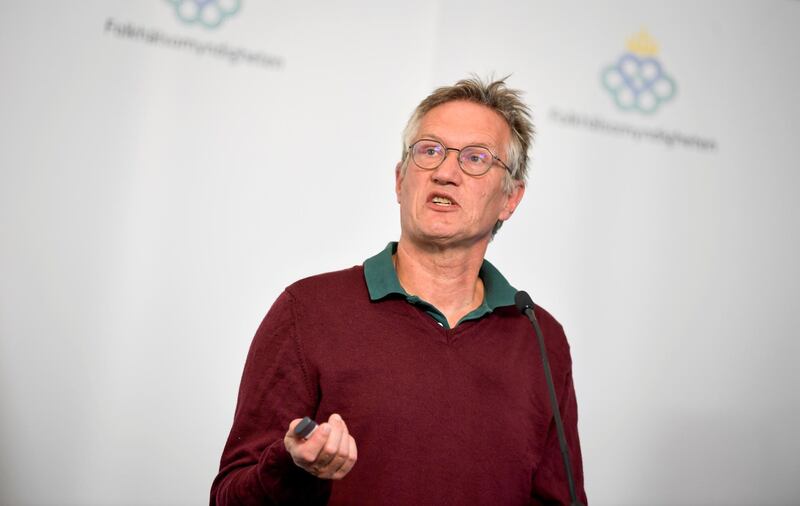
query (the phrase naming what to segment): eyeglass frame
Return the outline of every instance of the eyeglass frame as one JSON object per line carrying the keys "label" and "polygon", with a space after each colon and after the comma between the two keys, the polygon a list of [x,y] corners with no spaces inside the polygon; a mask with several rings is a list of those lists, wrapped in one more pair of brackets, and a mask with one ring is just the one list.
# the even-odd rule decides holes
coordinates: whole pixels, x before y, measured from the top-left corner
{"label": "eyeglass frame", "polygon": [[[482,145],[468,145],[461,148],[456,148],[448,147],[442,142],[438,140],[429,138],[422,138],[415,141],[408,146],[409,155],[412,161],[422,170],[434,170],[440,167],[446,159],[449,151],[456,151],[458,165],[461,171],[465,174],[474,177],[480,177],[488,173],[494,164],[493,163],[488,166],[487,170],[479,174],[471,174],[464,169],[460,155],[463,150],[470,148],[480,148],[486,150],[492,157],[493,161],[496,161],[513,176],[513,170],[487,147]],[[440,145],[444,148],[444,155],[441,160],[436,166],[429,168],[422,167],[416,162],[412,148],[422,141],[427,141],[436,143]]]}

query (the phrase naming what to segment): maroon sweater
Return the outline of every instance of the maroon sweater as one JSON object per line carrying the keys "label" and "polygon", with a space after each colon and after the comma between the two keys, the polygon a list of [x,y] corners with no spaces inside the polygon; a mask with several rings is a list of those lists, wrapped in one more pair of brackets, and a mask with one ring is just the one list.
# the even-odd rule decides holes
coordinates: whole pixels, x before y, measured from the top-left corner
{"label": "maroon sweater", "polygon": [[[421,308],[398,298],[370,301],[361,265],[350,269],[309,278],[289,286],[273,305],[255,335],[244,370],[234,421],[211,492],[211,505],[301,504],[494,505],[569,504],[568,490],[536,340],[529,321],[512,306],[498,308],[479,320],[463,322],[453,329],[443,328]],[[324,422],[334,412],[341,414],[358,446],[358,463],[344,479],[337,481],[319,480],[294,465],[282,442],[290,420],[307,415]],[[560,324],[538,306],[535,311],[544,333],[571,454],[579,497],[586,504],[577,427],[577,407],[572,381],[569,348]]]}

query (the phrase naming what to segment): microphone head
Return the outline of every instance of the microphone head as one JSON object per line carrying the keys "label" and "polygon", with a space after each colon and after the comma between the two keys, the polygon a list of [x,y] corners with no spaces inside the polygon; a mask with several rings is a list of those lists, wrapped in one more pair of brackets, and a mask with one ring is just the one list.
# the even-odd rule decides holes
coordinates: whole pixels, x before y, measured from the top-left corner
{"label": "microphone head", "polygon": [[514,298],[516,307],[521,311],[519,312],[525,313],[527,309],[533,310],[534,304],[531,298],[527,292],[523,291],[517,291]]}

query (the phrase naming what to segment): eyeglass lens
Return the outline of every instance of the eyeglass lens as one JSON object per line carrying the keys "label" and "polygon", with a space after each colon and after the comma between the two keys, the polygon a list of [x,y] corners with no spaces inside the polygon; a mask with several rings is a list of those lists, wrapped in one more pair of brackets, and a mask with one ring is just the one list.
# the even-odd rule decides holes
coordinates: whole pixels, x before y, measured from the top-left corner
{"label": "eyeglass lens", "polygon": [[491,167],[493,163],[493,155],[488,149],[480,146],[468,146],[458,150],[454,148],[446,148],[440,143],[436,141],[423,139],[412,145],[412,156],[415,163],[420,167],[424,169],[432,169],[436,168],[443,163],[447,155],[448,150],[454,150],[458,151],[458,161],[462,169],[469,174],[474,175],[480,175],[488,171]]}

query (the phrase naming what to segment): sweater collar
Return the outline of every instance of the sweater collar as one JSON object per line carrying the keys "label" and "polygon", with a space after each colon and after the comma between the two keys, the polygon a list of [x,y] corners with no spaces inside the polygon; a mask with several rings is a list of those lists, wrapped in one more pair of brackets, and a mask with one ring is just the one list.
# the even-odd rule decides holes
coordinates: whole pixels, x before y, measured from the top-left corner
{"label": "sweater collar", "polygon": [[[391,258],[397,249],[397,242],[390,242],[384,250],[364,262],[364,273],[371,301],[377,301],[394,294],[408,298],[415,298],[406,292],[400,284]],[[488,261],[484,259],[478,275],[484,283],[484,301],[478,309],[483,309],[482,314],[490,312],[499,307],[513,306],[516,289],[510,285],[503,275]]]}

